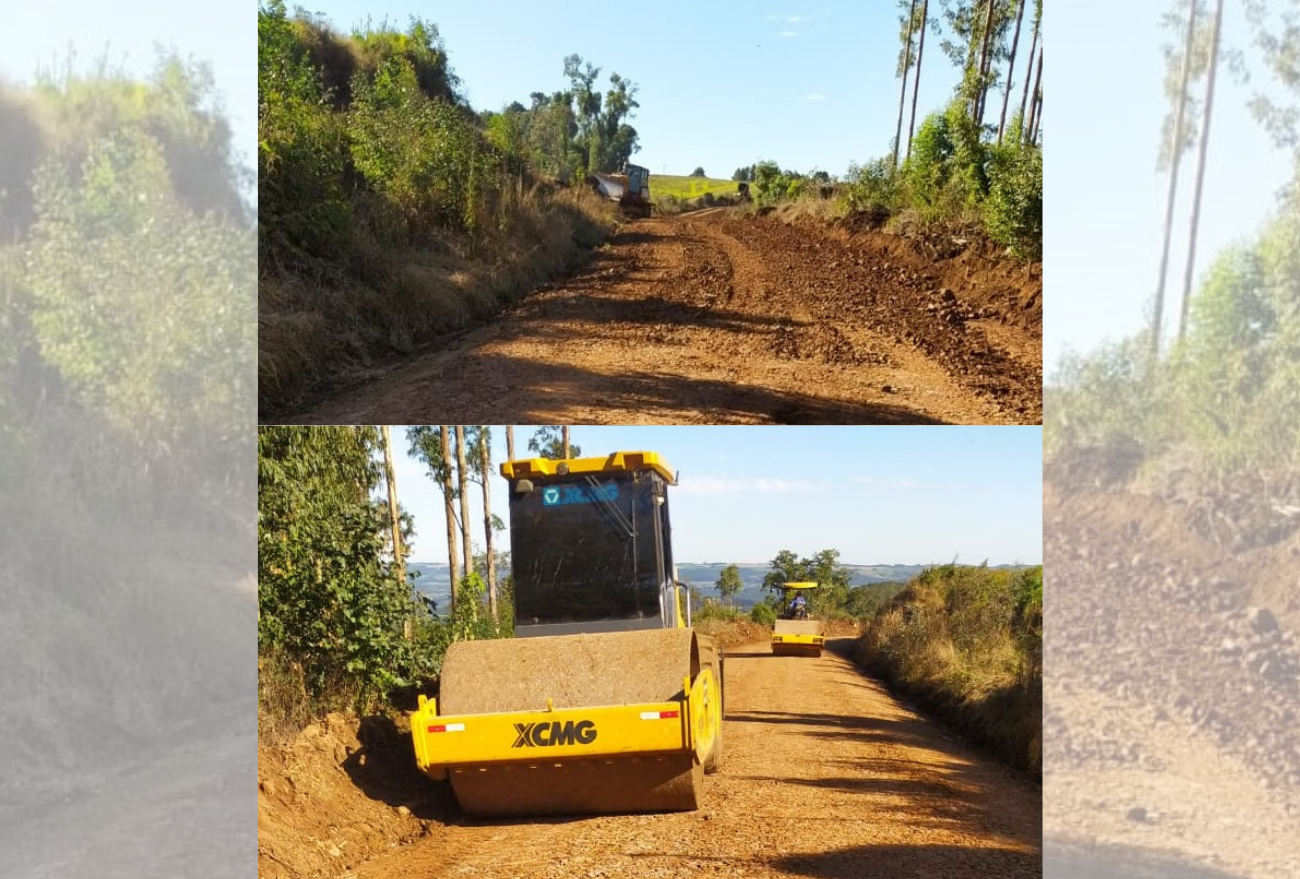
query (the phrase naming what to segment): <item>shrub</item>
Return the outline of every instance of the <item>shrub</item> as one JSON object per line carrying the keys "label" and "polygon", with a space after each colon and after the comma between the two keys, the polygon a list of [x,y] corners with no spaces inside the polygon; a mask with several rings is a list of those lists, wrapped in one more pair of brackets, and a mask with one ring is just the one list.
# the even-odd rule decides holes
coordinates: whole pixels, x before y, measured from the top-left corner
{"label": "shrub", "polygon": [[776,616],[774,609],[769,604],[763,603],[759,603],[754,606],[751,611],[750,616],[751,621],[769,627],[775,626]]}
{"label": "shrub", "polygon": [[947,184],[951,169],[950,163],[956,151],[947,116],[935,113],[926,118],[912,141],[911,153],[904,164],[902,171],[910,201],[917,206],[930,206],[937,202],[940,194]]}
{"label": "shrub", "polygon": [[743,617],[743,612],[737,609],[728,607],[722,604],[715,599],[710,598],[705,600],[702,604],[693,610],[693,621],[717,620],[726,621],[732,621]]}
{"label": "shrub", "polygon": [[788,185],[788,181],[782,173],[778,164],[769,160],[755,164],[753,189],[757,197],[757,202],[761,205],[768,205],[773,204],[781,198]]}
{"label": "shrub", "polygon": [[1018,119],[1014,120],[1001,146],[985,143],[980,128],[971,120],[966,103],[958,98],[941,111],[925,118],[912,140],[909,155],[896,171],[892,156],[874,160],[863,166],[851,166],[843,203],[852,212],[873,215],[878,221],[906,212],[925,224],[979,219],[991,239],[1008,247],[1018,258],[1041,259],[1042,213],[1042,160],[1040,146],[1022,144]]}
{"label": "shrub", "polygon": [[288,19],[282,1],[259,9],[259,100],[258,139],[259,258],[276,250],[321,255],[330,253],[350,222],[350,207],[343,190],[343,176],[347,155],[344,131],[332,114],[319,72],[310,65]]}
{"label": "shrub", "polygon": [[999,243],[1008,246],[1018,255],[1036,259],[1041,257],[1042,239],[1042,154],[1040,149],[1009,142],[993,149],[989,166],[989,194],[985,204],[986,225],[990,236]]}
{"label": "shrub", "polygon": [[382,194],[405,224],[411,238],[417,238],[440,227],[473,232],[483,224],[497,181],[492,171],[498,164],[496,151],[456,107],[441,100],[428,98],[418,88],[416,70],[408,60],[398,57],[385,62],[371,81],[361,72],[352,81],[353,103],[348,119],[352,161],[373,190]]}
{"label": "shrub", "polygon": [[898,191],[897,178],[888,159],[881,158],[872,161],[863,166],[851,166],[849,172],[849,184],[845,190],[845,198],[848,208],[853,212],[876,213],[889,213],[893,211],[898,202]]}
{"label": "shrub", "polygon": [[1040,770],[1042,635],[1042,566],[1014,572],[945,564],[925,571],[912,580],[900,594],[874,618],[859,641],[858,658],[931,710],[996,749],[1008,763],[1033,770]]}

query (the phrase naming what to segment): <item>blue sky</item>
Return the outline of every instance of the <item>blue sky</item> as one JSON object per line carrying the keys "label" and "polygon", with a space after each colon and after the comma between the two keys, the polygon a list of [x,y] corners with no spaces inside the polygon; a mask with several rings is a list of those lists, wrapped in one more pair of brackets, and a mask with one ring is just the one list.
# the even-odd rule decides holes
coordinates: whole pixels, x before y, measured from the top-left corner
{"label": "blue sky", "polygon": [[37,3],[7,3],[0,32],[0,76],[9,82],[30,82],[38,68],[62,69],[71,51],[76,70],[87,71],[101,56],[143,78],[154,69],[160,47],[210,64],[225,108],[233,126],[236,145],[246,165],[251,168],[256,149],[257,63],[257,36],[254,12],[234,13],[230,2],[183,3],[160,0],[130,0],[118,3],[53,0]]}
{"label": "blue sky", "polygon": [[[711,176],[729,177],[736,168],[767,157],[791,168],[844,174],[850,163],[887,155],[895,129],[899,90],[895,69],[899,47],[897,5],[889,0],[698,3],[681,0],[623,5],[577,0],[422,2],[403,0],[317,0],[306,7],[321,12],[344,33],[368,19],[404,28],[414,13],[436,23],[454,67],[474,108],[498,110],[515,99],[527,105],[530,92],[564,90],[563,57],[576,52],[601,69],[601,91],[608,87],[608,74],[615,71],[639,85],[640,108],[631,122],[641,135],[641,149],[632,159],[658,173],[686,174],[699,165]],[[930,36],[927,40],[917,120],[946,103],[959,77]]]}
{"label": "blue sky", "polygon": [[[586,457],[621,450],[659,451],[680,474],[680,483],[671,493],[675,556],[679,562],[767,562],[783,548],[806,556],[825,548],[839,548],[844,562],[863,564],[925,564],[957,560],[968,563],[1041,563],[1041,429],[1037,427],[574,427],[572,439]],[[418,463],[401,455],[395,464],[400,501],[414,515],[417,531],[412,560],[446,563],[445,528],[440,494]],[[496,475],[492,486],[493,510],[508,523],[505,480]],[[471,486],[471,510],[477,545],[482,543],[481,494]],[[516,456],[525,458],[534,427],[516,428]],[[493,428],[494,465],[505,458],[504,428]],[[394,445],[405,451],[405,429],[393,428]]]}
{"label": "blue sky", "polygon": [[[1049,64],[1055,72],[1044,102],[1071,111],[1053,113],[1045,130],[1045,359],[1050,372],[1066,349],[1089,351],[1105,340],[1116,340],[1146,326],[1157,282],[1168,175],[1156,173],[1160,129],[1167,107],[1163,92],[1164,60],[1161,45],[1177,38],[1159,28],[1160,13],[1172,3],[1100,0],[1092,3],[1056,3],[1045,15],[1051,32],[1069,37],[1052,43]],[[1221,65],[1211,130],[1194,279],[1199,279],[1224,247],[1252,239],[1275,205],[1275,194],[1293,172],[1295,158],[1275,149],[1248,112],[1246,103],[1255,88],[1268,88],[1262,79],[1242,87],[1234,83]],[[1176,323],[1189,224],[1195,153],[1183,160],[1164,323],[1171,331]],[[1239,3],[1227,3],[1225,12],[1224,45],[1245,48],[1248,36]]]}

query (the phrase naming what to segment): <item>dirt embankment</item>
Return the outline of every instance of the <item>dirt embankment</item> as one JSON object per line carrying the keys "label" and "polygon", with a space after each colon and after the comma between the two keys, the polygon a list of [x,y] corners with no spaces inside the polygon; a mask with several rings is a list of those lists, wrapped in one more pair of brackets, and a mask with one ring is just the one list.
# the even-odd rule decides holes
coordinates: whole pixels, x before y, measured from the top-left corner
{"label": "dirt embankment", "polygon": [[552,423],[1035,423],[1041,422],[1041,264],[1018,263],[972,246],[936,251],[933,242],[805,219],[793,222],[721,210],[638,222],[624,228],[578,273],[543,288],[488,324],[451,338],[411,361],[352,376],[352,387],[312,407],[292,412],[262,412],[263,421],[318,423],[411,423],[440,420]]}
{"label": "dirt embankment", "polygon": [[511,821],[470,820],[460,816],[441,785],[420,779],[392,730],[354,735],[355,725],[335,718],[281,750],[263,749],[259,806],[259,850],[262,875],[271,877],[354,876],[363,879],[403,877],[691,877],[700,876],[933,877],[937,876],[1040,877],[1041,792],[1036,783],[986,760],[901,704],[844,658],[829,651],[818,659],[772,656],[767,642],[729,650],[726,669],[725,753],[722,771],[706,779],[704,807],[693,813]]}
{"label": "dirt embankment", "polygon": [[1059,865],[1061,876],[1081,875],[1084,862],[1094,865],[1086,875],[1242,876],[1267,879],[1300,876],[1300,722],[1300,596],[1295,585],[1300,556],[1300,531],[1277,532],[1269,542],[1242,550],[1216,540],[1204,509],[1117,487],[1102,490],[1050,481],[1045,486],[1045,568],[1052,582],[1045,617],[1044,787],[1047,863]]}

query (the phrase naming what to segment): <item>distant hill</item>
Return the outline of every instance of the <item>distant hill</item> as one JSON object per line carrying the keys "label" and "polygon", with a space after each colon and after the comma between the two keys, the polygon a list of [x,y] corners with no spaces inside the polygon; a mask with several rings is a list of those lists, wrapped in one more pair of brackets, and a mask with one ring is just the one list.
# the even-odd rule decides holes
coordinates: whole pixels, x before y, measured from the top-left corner
{"label": "distant hill", "polygon": [[[409,565],[410,569],[418,573],[415,583],[417,590],[435,600],[439,613],[447,611],[450,596],[449,573],[447,564],[416,562]],[[844,565],[854,573],[849,585],[858,586],[892,582],[905,583],[932,565]],[[702,563],[678,563],[678,578],[698,589],[704,598],[718,597],[714,586],[727,562],[706,562]],[[763,599],[761,584],[770,567],[763,563],[736,563],[744,585],[736,600],[739,607],[749,608]],[[991,567],[1012,569],[1019,566],[1002,565]]]}
{"label": "distant hill", "polygon": [[[928,565],[843,565],[854,573],[849,585],[858,586],[892,582],[904,583],[925,569]],[[678,564],[678,577],[697,589],[704,598],[718,598],[715,585],[722,571],[730,562],[703,562]],[[763,600],[762,581],[771,569],[768,564],[750,563],[736,563],[743,585],[735,601],[740,608],[749,608]]]}

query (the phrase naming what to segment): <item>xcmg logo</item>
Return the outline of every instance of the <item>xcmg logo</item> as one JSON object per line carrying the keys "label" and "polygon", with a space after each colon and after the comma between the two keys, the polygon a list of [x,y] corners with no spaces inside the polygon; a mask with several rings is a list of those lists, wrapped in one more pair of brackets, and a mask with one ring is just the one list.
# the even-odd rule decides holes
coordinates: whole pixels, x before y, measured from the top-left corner
{"label": "xcmg logo", "polygon": [[597,738],[597,732],[594,722],[587,720],[560,722],[516,723],[517,738],[512,747],[542,747],[578,744],[589,744]]}

